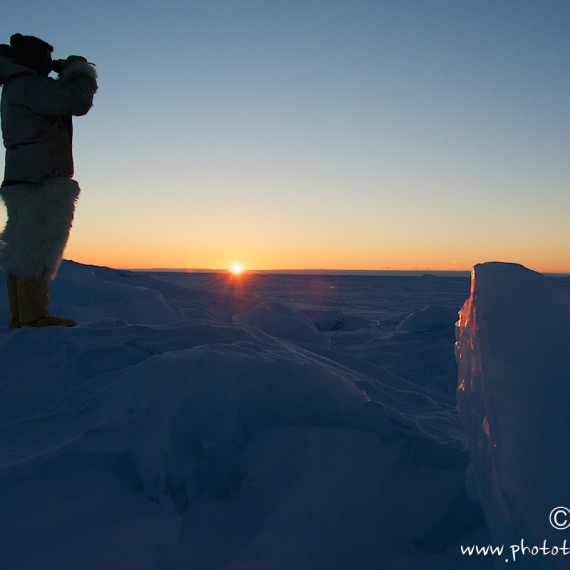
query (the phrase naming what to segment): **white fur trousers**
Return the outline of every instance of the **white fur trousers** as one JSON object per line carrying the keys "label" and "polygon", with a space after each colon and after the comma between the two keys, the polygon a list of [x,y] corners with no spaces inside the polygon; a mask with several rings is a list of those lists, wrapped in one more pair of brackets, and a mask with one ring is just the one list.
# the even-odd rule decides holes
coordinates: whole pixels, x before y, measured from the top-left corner
{"label": "white fur trousers", "polygon": [[0,194],[7,208],[8,221],[0,237],[0,266],[5,273],[24,278],[35,278],[48,274],[50,278],[54,278],[60,265],[73,221],[76,201],[81,191],[76,181],[62,177],[55,177],[47,180],[41,184],[21,184],[3,187]]}

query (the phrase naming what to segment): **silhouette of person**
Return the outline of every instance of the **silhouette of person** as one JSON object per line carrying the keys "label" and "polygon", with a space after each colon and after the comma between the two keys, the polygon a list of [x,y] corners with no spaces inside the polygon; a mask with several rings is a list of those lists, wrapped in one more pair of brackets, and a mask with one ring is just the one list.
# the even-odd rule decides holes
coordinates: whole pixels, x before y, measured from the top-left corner
{"label": "silhouette of person", "polygon": [[[74,321],[49,315],[49,282],[57,273],[69,235],[80,190],[73,177],[72,132],[72,116],[84,115],[90,110],[97,87],[97,75],[93,66],[80,56],[70,56],[64,60],[52,61],[53,46],[36,37],[16,34],[10,38],[10,45],[0,45],[0,83],[2,87],[1,116],[4,145],[6,149],[5,172],[0,195],[7,209],[8,219],[0,238],[0,267],[5,271],[11,316],[10,328],[56,326],[75,326]],[[58,79],[49,78],[51,70],[59,73]]]}

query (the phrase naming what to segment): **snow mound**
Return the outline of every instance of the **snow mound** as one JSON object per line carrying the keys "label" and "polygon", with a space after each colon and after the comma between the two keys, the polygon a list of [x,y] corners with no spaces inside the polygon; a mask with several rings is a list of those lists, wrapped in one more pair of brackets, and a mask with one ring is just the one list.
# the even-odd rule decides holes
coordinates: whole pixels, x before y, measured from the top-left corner
{"label": "snow mound", "polygon": [[322,310],[306,310],[302,313],[310,318],[317,330],[330,332],[333,331],[352,331],[361,329],[369,325],[370,321],[358,316],[346,314],[340,311]]}
{"label": "snow mound", "polygon": [[[460,312],[456,346],[459,375],[457,398],[458,411],[468,434],[471,452],[471,465],[468,475],[470,491],[482,504],[495,544],[519,544],[523,537],[531,544],[542,545],[544,540],[557,545],[565,535],[549,524],[549,514],[556,506],[570,507],[570,489],[567,476],[570,472],[570,457],[565,453],[570,437],[570,306],[569,297],[554,284],[541,275],[516,264],[486,263],[473,268],[471,295]],[[522,557],[518,565],[525,568],[562,568],[568,563],[563,558],[544,557]]]}
{"label": "snow mound", "polygon": [[447,307],[439,305],[431,305],[409,315],[399,323],[396,330],[402,332],[411,332],[426,329],[430,329],[453,325],[457,319],[457,312]]}
{"label": "snow mound", "polygon": [[[317,568],[457,568],[457,557],[444,552],[458,535],[472,528],[473,512],[464,490],[465,444],[452,397],[329,346],[329,335],[317,330],[310,319],[280,303],[245,300],[239,291],[195,291],[146,276],[65,262],[53,289],[53,309],[82,322],[74,328],[4,330],[0,336],[0,393],[0,478],[1,528],[0,567],[26,570],[35,568],[172,570],[185,568],[246,570],[257,568],[313,570]],[[361,332],[369,341],[374,329]]]}
{"label": "snow mound", "polygon": [[184,315],[180,308],[165,299],[160,291],[134,283],[128,284],[117,281],[116,274],[100,272],[93,268],[76,264],[64,263],[52,288],[53,301],[51,307],[53,314],[60,314],[80,322],[84,322],[105,317],[110,317],[122,319],[132,324],[167,324],[177,322],[184,319]]}
{"label": "snow mound", "polygon": [[276,301],[270,301],[261,303],[245,313],[238,314],[233,317],[233,322],[237,324],[256,326],[268,334],[298,342],[323,346],[328,346],[329,342],[325,335],[315,329],[311,321],[300,313]]}

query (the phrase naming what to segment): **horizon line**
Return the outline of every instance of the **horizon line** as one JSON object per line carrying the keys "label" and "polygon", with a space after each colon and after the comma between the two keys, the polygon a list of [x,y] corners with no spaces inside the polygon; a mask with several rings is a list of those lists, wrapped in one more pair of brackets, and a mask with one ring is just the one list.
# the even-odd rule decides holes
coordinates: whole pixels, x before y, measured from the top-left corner
{"label": "horizon line", "polygon": [[[243,274],[280,274],[285,275],[289,274],[310,275],[372,275],[385,274],[419,276],[441,276],[445,275],[452,276],[470,276],[472,269],[244,269]],[[145,273],[181,273],[204,274],[231,273],[231,269],[225,268],[216,269],[209,268],[122,268],[122,270]],[[543,275],[553,277],[570,277],[570,272],[542,272]]]}
{"label": "horizon line", "polygon": [[[288,268],[268,269],[244,268],[243,273],[312,273],[384,273],[388,272],[393,273],[470,273],[471,269],[461,269],[457,270],[447,269],[354,269],[318,268],[310,268],[306,269],[298,268]],[[169,272],[192,273],[226,273],[232,271],[228,268],[159,268],[121,268],[124,270],[142,272]]]}
{"label": "horizon line", "polygon": [[[291,269],[253,269],[243,268],[243,274],[273,274],[336,275],[373,275],[384,274],[420,276],[442,275],[457,276],[470,276],[473,269],[432,269],[428,268],[416,269],[331,269],[327,268]],[[231,268],[192,268],[158,267],[144,268],[111,266],[80,262],[67,258],[67,262],[96,267],[105,267],[109,269],[120,271],[128,271],[144,273],[172,273],[215,274],[220,273],[224,274],[231,273]],[[570,278],[570,272],[561,271],[539,272],[543,275],[551,277],[561,277]]]}
{"label": "horizon line", "polygon": [[[242,274],[299,275],[353,275],[372,276],[375,274],[379,276],[383,275],[388,276],[392,275],[396,276],[441,277],[469,277],[471,274],[471,269],[244,269]],[[231,269],[225,268],[216,269],[208,268],[187,268],[165,267],[154,267],[150,268],[120,268],[124,271],[133,271],[141,273],[173,273],[206,274],[231,273]],[[570,278],[570,272],[538,272],[547,277],[553,277]]]}

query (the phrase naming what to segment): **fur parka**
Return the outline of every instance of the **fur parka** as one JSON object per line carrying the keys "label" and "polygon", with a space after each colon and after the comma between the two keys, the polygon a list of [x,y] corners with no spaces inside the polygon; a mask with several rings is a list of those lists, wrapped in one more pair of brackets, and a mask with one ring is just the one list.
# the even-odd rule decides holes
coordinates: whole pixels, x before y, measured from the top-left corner
{"label": "fur parka", "polygon": [[54,278],[61,261],[71,228],[77,199],[80,191],[77,182],[71,179],[73,169],[71,115],[84,115],[91,107],[97,86],[95,69],[87,63],[75,62],[66,67],[58,80],[43,76],[0,55],[0,82],[3,86],[1,109],[2,129],[6,153],[5,176],[0,195],[7,208],[8,221],[0,237],[0,266],[7,274],[28,279],[47,275]]}

